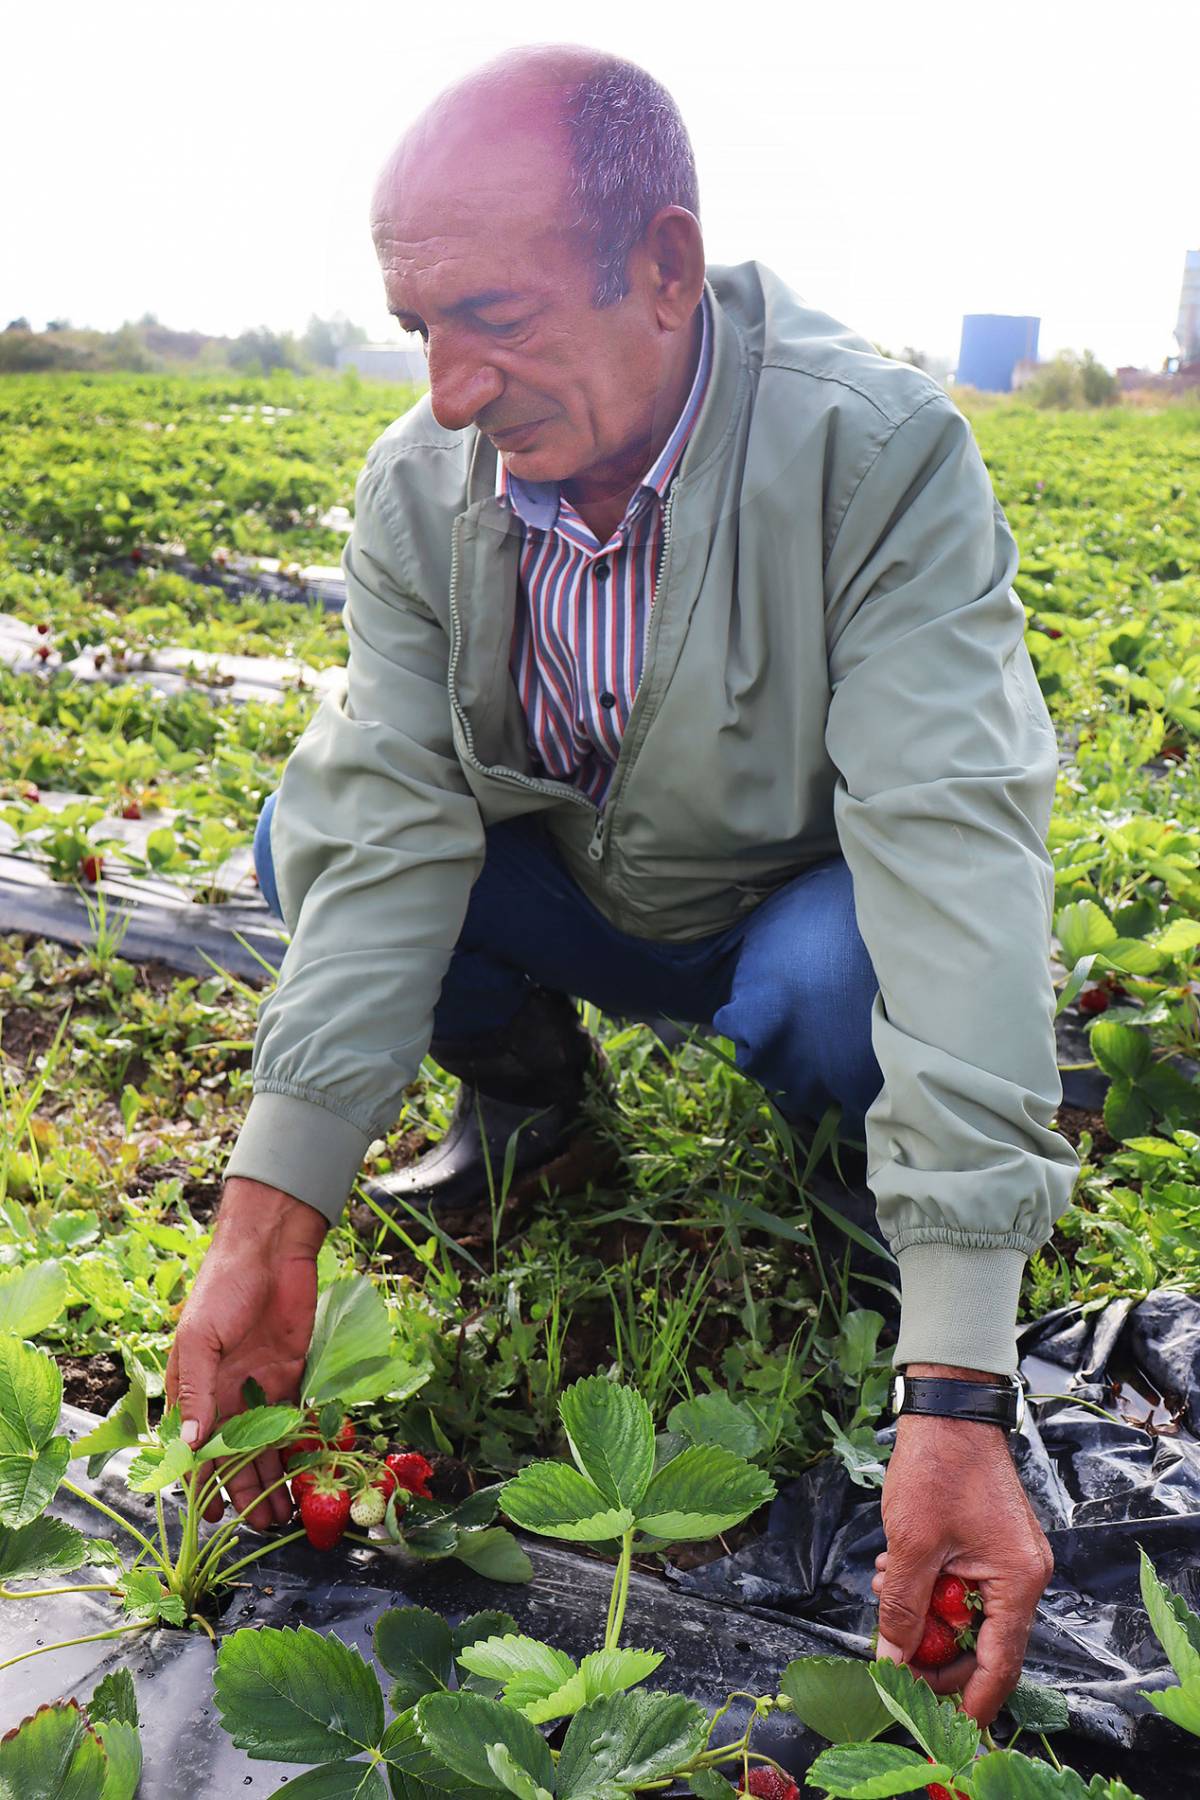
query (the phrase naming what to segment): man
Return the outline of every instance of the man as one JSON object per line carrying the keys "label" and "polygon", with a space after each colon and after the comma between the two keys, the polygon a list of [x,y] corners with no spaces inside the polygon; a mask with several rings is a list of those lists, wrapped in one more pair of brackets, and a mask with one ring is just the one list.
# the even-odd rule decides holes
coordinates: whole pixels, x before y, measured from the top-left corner
{"label": "man", "polygon": [[[533,1151],[544,1158],[571,1127],[593,1058],[568,997],[714,1023],[792,1117],[837,1105],[867,1137],[870,1181],[904,1289],[897,1362],[931,1409],[902,1416],[882,1500],[889,1549],[878,1576],[882,1653],[911,1658],[939,1572],[979,1579],[988,1609],[976,1651],[933,1682],[988,1722],[1015,1681],[1051,1557],[1017,1478],[1003,1427],[1021,1269],[1069,1197],[1075,1158],[1049,1125],[1059,1099],[1047,950],[1052,882],[1043,842],[1055,775],[1054,737],[1023,644],[1015,546],[965,421],[937,385],[808,307],[758,263],[706,271],[691,148],[670,96],[633,66],[580,48],[540,47],[506,55],[438,99],[404,138],[380,178],[372,220],[390,308],[427,346],[430,393],[374,445],[358,485],[355,527],[345,555],[350,659],[346,695],[324,705],[289,762],[259,850],[267,886],[275,879],[293,941],[255,1043],[255,1097],[232,1161],[215,1238],[181,1321],[168,1376],[194,1441],[253,1374],[272,1397],[294,1394],[312,1322],[316,1251],[371,1139],[389,1127],[428,1047],[465,1086],[447,1146],[383,1187],[452,1214],[482,1182],[478,1116],[492,1135],[548,1104]],[[242,1506],[279,1472],[267,1455],[231,1486]],[[283,1517],[279,1493],[255,1509],[256,1524]]]}

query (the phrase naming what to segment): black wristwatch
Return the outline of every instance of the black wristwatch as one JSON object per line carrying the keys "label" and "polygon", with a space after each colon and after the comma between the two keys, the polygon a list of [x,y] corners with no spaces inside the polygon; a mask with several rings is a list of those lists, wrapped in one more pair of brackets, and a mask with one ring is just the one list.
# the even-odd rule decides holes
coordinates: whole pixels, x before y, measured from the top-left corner
{"label": "black wristwatch", "polygon": [[911,1377],[899,1372],[894,1378],[892,1390],[893,1417],[911,1414],[956,1418],[997,1425],[1011,1433],[1020,1428],[1025,1412],[1024,1390],[1019,1381],[997,1375],[994,1384],[949,1377]]}

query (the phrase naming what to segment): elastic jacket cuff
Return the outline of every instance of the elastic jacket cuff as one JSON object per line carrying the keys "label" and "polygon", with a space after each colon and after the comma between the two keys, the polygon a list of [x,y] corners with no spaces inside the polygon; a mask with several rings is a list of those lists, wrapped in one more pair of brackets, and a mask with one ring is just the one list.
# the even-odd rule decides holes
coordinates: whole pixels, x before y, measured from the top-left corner
{"label": "elastic jacket cuff", "polygon": [[1004,1374],[1016,1373],[1016,1320],[1026,1253],[1008,1246],[972,1247],[943,1242],[912,1244],[898,1253],[902,1293],[901,1325],[893,1362],[896,1367],[914,1363],[940,1363]]}
{"label": "elastic jacket cuff", "polygon": [[255,1093],[224,1175],[241,1176],[273,1186],[315,1208],[333,1223],[338,1221],[371,1139],[369,1135],[337,1114],[311,1101],[275,1092]]}

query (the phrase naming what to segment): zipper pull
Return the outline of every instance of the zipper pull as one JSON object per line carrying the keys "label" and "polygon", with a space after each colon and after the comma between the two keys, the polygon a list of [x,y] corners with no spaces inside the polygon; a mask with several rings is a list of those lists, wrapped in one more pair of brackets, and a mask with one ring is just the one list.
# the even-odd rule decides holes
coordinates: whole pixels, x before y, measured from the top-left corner
{"label": "zipper pull", "polygon": [[603,812],[599,812],[595,826],[588,845],[587,854],[592,861],[600,861],[603,854],[603,843],[605,828],[605,816]]}

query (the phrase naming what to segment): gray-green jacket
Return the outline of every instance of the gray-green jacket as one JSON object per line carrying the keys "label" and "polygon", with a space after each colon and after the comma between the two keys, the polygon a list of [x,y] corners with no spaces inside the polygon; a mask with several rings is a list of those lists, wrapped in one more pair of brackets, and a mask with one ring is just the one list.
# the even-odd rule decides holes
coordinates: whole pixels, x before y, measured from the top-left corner
{"label": "gray-green jacket", "polygon": [[811,862],[842,849],[852,873],[858,922],[880,983],[871,1029],[885,1084],[867,1119],[869,1174],[883,1232],[899,1261],[905,1305],[896,1362],[933,1360],[1010,1371],[1020,1271],[1069,1199],[1077,1159],[1050,1124],[1059,1100],[1048,953],[1053,878],[1044,843],[1056,772],[1055,737],[1023,643],[1024,612],[1012,588],[1018,552],[965,419],[935,382],[805,304],[771,271],[754,262],[708,270],[716,337],[710,386],[669,495],[662,562],[642,677],[603,813],[566,783],[530,776],[524,717],[508,669],[522,527],[495,496],[495,449],[475,430],[441,430],[425,397],[373,444],[357,485],[356,521],[344,555],[350,652],[346,689],[323,703],[285,766],[271,844],[291,946],[258,1022],[252,1106],[227,1171],[274,1184],[336,1218],[368,1144],[389,1129],[430,1041],[434,1005],[482,862],[485,824],[540,810],[574,879],[623,932],[677,942],[719,931]]}

